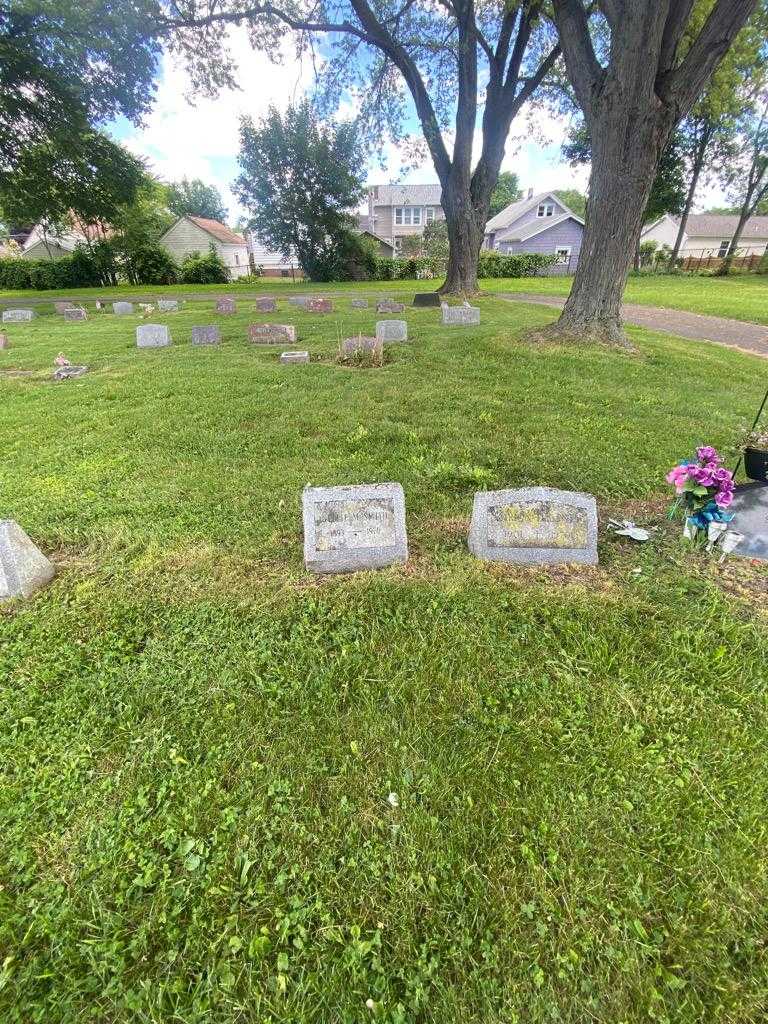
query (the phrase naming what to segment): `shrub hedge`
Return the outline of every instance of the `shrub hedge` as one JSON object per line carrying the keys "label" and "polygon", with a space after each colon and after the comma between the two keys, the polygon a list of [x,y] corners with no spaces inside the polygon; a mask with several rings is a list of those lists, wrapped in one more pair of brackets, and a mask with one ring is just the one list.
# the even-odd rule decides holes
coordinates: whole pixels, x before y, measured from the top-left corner
{"label": "shrub hedge", "polygon": [[[540,271],[555,264],[558,258],[554,255],[532,254],[527,253],[507,255],[494,252],[483,252],[480,256],[478,266],[478,278],[494,278],[505,277],[514,278],[535,276]],[[380,257],[376,259],[375,280],[426,279],[442,276],[445,271],[445,260],[426,257],[398,258],[392,259]]]}

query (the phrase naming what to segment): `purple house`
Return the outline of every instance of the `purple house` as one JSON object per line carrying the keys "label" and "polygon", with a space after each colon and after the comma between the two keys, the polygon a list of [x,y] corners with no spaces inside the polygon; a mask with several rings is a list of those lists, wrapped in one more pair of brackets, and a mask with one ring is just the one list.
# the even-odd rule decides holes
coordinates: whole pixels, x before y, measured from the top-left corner
{"label": "purple house", "polygon": [[531,189],[527,198],[510,205],[487,222],[483,248],[505,254],[526,253],[536,253],[558,256],[558,262],[544,273],[557,274],[574,273],[578,262],[585,222],[573,213],[553,192],[540,193],[534,196]]}

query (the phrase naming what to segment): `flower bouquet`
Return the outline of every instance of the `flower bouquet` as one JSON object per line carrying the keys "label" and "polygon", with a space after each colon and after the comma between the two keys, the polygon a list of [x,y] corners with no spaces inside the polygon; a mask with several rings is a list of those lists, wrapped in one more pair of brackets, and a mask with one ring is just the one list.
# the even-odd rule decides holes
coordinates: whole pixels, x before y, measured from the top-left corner
{"label": "flower bouquet", "polygon": [[733,499],[734,484],[732,472],[722,465],[722,458],[711,445],[697,448],[695,461],[685,460],[671,470],[666,477],[667,482],[675,487],[677,497],[670,510],[669,517],[673,518],[681,509],[685,516],[684,536],[694,539],[700,531],[704,537],[713,540],[727,529],[727,525],[733,518],[733,514],[726,511]]}

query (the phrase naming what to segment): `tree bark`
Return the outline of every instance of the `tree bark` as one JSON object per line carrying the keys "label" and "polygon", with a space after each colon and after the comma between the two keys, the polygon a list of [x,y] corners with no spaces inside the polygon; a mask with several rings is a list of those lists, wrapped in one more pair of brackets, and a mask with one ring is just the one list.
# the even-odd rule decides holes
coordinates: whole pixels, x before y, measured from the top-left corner
{"label": "tree bark", "polygon": [[445,280],[439,290],[440,294],[448,294],[468,298],[478,293],[478,264],[490,199],[478,210],[467,188],[449,186],[443,189],[442,204],[445,211],[449,243],[449,253]]}

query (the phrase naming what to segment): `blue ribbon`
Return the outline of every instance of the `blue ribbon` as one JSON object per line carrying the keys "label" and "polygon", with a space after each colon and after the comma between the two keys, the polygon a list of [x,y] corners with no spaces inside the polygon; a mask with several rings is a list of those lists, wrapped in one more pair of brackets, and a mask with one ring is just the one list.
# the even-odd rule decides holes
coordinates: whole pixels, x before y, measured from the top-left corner
{"label": "blue ribbon", "polygon": [[693,515],[687,517],[689,523],[700,529],[707,529],[710,522],[728,523],[733,520],[735,514],[728,512],[718,507],[714,500],[710,500],[703,508]]}

